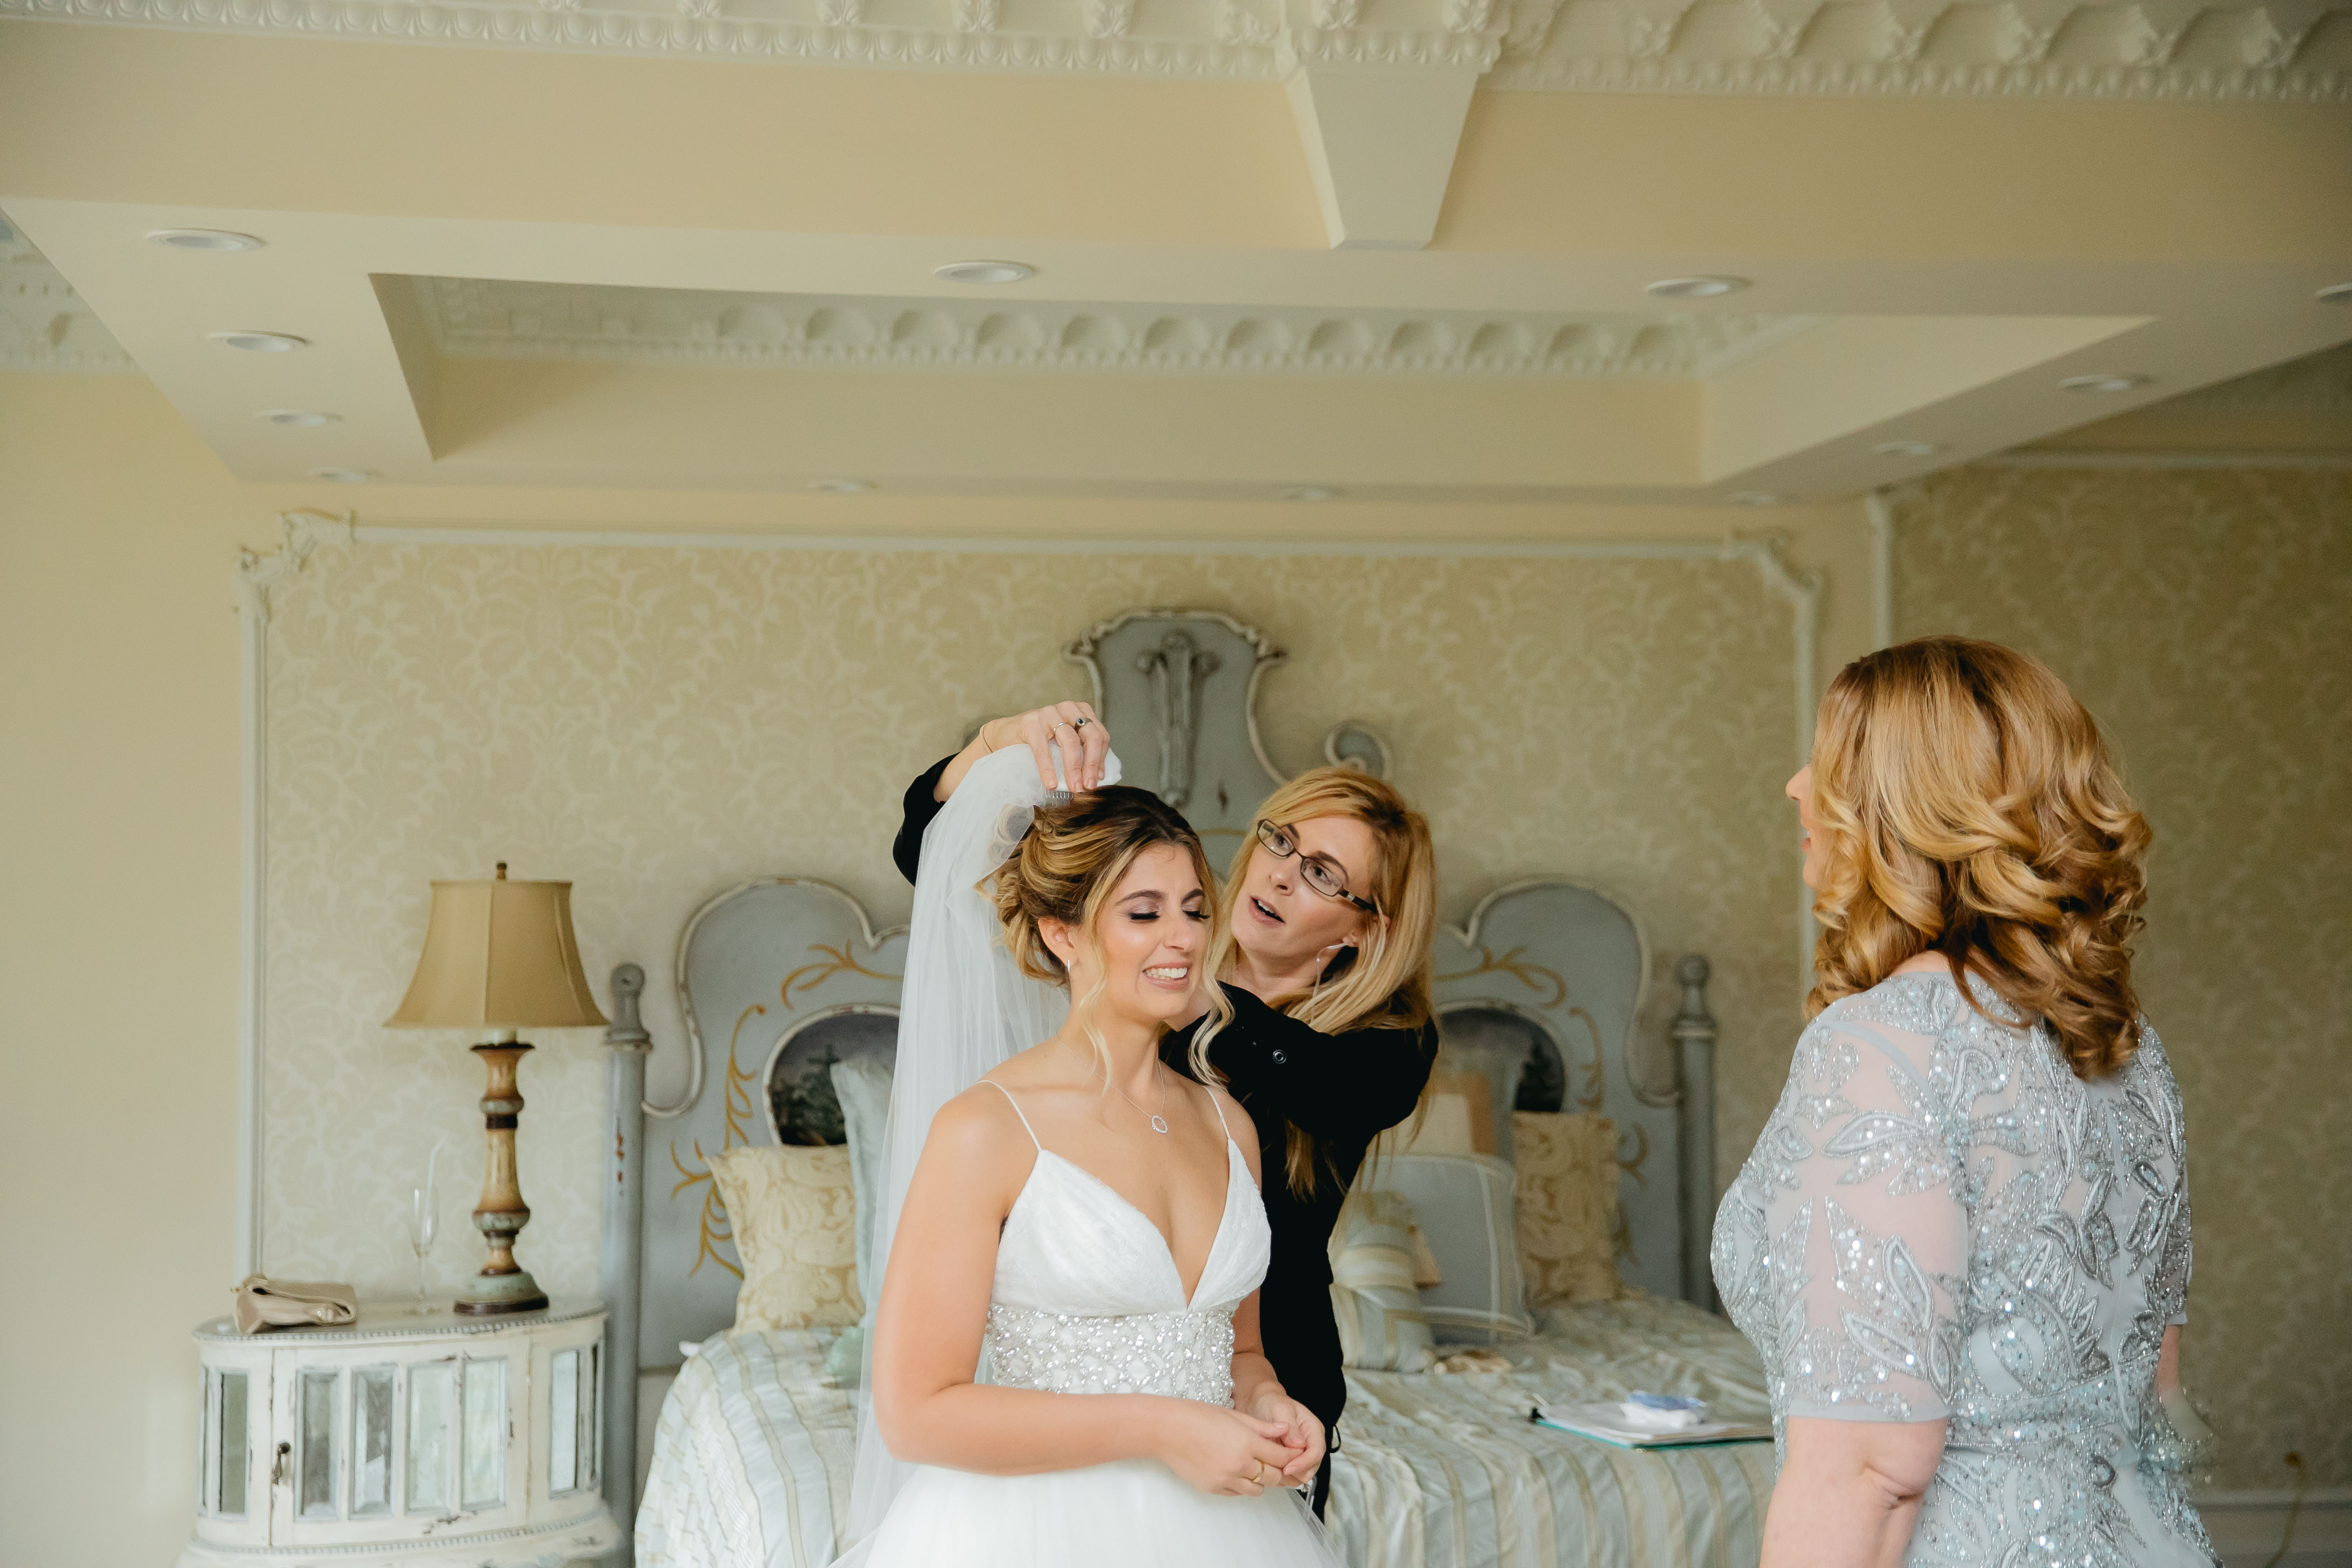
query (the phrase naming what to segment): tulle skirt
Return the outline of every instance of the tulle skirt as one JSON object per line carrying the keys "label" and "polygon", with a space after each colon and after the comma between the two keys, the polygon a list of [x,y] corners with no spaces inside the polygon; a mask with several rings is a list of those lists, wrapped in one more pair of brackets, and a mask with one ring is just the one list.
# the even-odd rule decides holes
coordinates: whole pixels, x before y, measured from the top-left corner
{"label": "tulle skirt", "polygon": [[1158,1460],[1135,1458],[1080,1469],[999,1478],[924,1466],[898,1492],[881,1525],[837,1561],[838,1568],[1339,1568],[1341,1560],[1304,1498],[1286,1487],[1250,1498],[1202,1493]]}

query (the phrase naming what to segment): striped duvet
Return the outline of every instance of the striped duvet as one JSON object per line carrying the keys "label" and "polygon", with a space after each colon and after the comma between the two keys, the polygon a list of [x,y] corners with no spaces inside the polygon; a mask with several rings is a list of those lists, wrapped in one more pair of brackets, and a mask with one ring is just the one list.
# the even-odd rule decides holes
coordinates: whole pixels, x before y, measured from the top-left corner
{"label": "striped duvet", "polygon": [[[1680,1302],[1640,1300],[1549,1310],[1537,1337],[1496,1347],[1515,1364],[1511,1373],[1349,1373],[1349,1402],[1335,1466],[1328,1521],[1349,1562],[1358,1568],[1738,1568],[1757,1563],[1773,1462],[1769,1443],[1636,1453],[1534,1426],[1526,1416],[1535,1402],[1601,1400],[1636,1390],[1699,1394],[1729,1418],[1762,1421],[1768,1410],[1759,1363],[1736,1330]],[[837,1330],[731,1332],[706,1343],[672,1384],[659,1419],[653,1466],[636,1524],[637,1562],[645,1568],[824,1568],[842,1544],[856,1428],[854,1394],[825,1384],[824,1357]]]}

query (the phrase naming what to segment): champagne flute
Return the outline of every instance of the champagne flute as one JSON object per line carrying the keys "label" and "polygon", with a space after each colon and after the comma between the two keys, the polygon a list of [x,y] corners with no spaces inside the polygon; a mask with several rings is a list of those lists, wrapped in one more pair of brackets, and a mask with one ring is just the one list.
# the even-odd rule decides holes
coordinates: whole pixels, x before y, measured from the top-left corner
{"label": "champagne flute", "polygon": [[425,1260],[437,1233],[437,1209],[435,1177],[441,1143],[437,1141],[429,1159],[425,1185],[412,1189],[409,1216],[409,1240],[416,1260],[416,1303],[407,1310],[407,1315],[429,1315],[437,1310],[425,1301]]}

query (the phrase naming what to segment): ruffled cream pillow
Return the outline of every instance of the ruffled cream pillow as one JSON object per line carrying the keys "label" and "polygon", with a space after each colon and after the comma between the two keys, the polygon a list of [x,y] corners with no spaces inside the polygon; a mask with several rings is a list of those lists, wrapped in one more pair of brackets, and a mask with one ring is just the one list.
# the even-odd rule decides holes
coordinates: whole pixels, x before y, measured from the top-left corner
{"label": "ruffled cream pillow", "polygon": [[1361,1369],[1417,1373],[1427,1370],[1435,1358],[1432,1328],[1422,1310],[1416,1281],[1413,1216],[1409,1202],[1395,1193],[1354,1191],[1348,1194],[1336,1222],[1328,1250],[1333,1275],[1330,1294],[1345,1365]]}
{"label": "ruffled cream pillow", "polygon": [[1618,1299],[1627,1294],[1614,1262],[1620,1205],[1616,1131],[1609,1119],[1595,1114],[1516,1112],[1512,1116],[1517,1173],[1515,1201],[1517,1238],[1529,1307]]}
{"label": "ruffled cream pillow", "polygon": [[743,1271],[734,1325],[739,1330],[855,1326],[864,1312],[856,1275],[854,1191],[848,1149],[843,1146],[730,1148],[709,1162],[727,1215]]}

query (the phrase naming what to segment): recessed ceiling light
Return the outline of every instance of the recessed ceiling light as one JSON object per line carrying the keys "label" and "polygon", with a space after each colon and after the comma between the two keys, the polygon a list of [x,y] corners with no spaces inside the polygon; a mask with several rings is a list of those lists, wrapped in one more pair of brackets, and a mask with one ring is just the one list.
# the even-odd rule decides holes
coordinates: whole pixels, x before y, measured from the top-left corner
{"label": "recessed ceiling light", "polygon": [[309,340],[295,335],[257,331],[232,331],[207,334],[210,341],[222,345],[249,352],[276,353],[291,352],[308,346]]}
{"label": "recessed ceiling light", "polygon": [[826,479],[813,482],[809,488],[815,492],[829,494],[858,494],[869,492],[876,488],[872,482],[851,479]]}
{"label": "recessed ceiling light", "polygon": [[2131,391],[2147,384],[2149,377],[2138,374],[2103,374],[2080,375],[2064,378],[2059,383],[2060,388],[2074,392],[2101,394],[2115,394]]}
{"label": "recessed ceiling light", "polygon": [[1007,260],[965,260],[948,263],[935,268],[935,276],[945,281],[962,284],[993,285],[1021,281],[1034,276],[1036,268],[1028,264]]}
{"label": "recessed ceiling light", "polygon": [[264,421],[278,426],[305,428],[315,427],[340,421],[341,416],[336,414],[318,411],[288,409],[262,410],[257,416]]}
{"label": "recessed ceiling light", "polygon": [[1716,298],[1749,288],[1749,279],[1729,276],[1691,276],[1664,279],[1646,285],[1645,292],[1654,297],[1678,300]]}
{"label": "recessed ceiling light", "polygon": [[1783,498],[1776,493],[1753,490],[1746,490],[1733,493],[1727,498],[1733,504],[1748,507],[1770,507],[1781,504]]}
{"label": "recessed ceiling light", "polygon": [[309,476],[312,479],[338,484],[362,484],[370,482],[380,476],[373,469],[329,467],[311,469]]}
{"label": "recessed ceiling light", "polygon": [[1279,499],[1288,501],[1318,502],[1338,499],[1339,493],[1337,489],[1327,487],[1312,485],[1299,485],[1286,488],[1278,492]]}
{"label": "recessed ceiling light", "polygon": [[263,247],[266,242],[257,237],[233,231],[192,229],[163,229],[151,232],[145,237],[150,243],[183,250],[211,252],[247,252]]}
{"label": "recessed ceiling light", "polygon": [[1941,445],[1933,442],[1916,440],[1895,440],[1877,444],[1874,449],[1877,455],[1917,458],[1931,456],[1942,450]]}
{"label": "recessed ceiling light", "polygon": [[2315,298],[2319,302],[2334,305],[2352,305],[2352,281],[2326,287],[2316,291]]}

